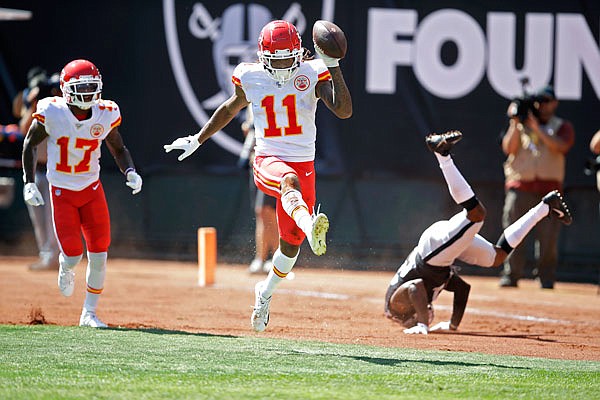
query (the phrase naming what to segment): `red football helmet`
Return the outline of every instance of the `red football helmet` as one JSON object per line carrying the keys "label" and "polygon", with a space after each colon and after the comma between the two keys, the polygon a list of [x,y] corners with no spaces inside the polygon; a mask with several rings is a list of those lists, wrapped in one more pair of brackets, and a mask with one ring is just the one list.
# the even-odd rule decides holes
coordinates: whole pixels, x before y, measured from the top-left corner
{"label": "red football helmet", "polygon": [[102,79],[99,71],[95,65],[89,61],[80,59],[69,62],[62,70],[60,77],[60,86],[65,100],[67,104],[75,106],[82,109],[88,109],[101,98],[102,84]]}
{"label": "red football helmet", "polygon": [[[281,83],[285,83],[295,75],[299,68],[303,53],[301,43],[301,38],[295,26],[287,21],[277,20],[269,23],[263,28],[259,36],[257,53],[259,60],[274,79]],[[289,59],[293,60],[289,67],[279,68],[272,66],[273,60]]]}

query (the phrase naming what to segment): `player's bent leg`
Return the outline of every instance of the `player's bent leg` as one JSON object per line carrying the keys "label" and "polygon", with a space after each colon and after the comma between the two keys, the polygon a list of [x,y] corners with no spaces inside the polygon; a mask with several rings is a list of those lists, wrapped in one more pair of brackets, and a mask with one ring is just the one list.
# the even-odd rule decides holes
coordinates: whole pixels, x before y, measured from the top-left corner
{"label": "player's bent leg", "polygon": [[[500,255],[498,246],[495,246],[477,233],[468,247],[457,257],[459,260],[471,265],[475,265],[483,267],[495,267],[500,265],[503,260],[501,254]],[[500,249],[500,253],[504,253],[506,259],[506,253]],[[502,259],[502,261],[498,260]]]}

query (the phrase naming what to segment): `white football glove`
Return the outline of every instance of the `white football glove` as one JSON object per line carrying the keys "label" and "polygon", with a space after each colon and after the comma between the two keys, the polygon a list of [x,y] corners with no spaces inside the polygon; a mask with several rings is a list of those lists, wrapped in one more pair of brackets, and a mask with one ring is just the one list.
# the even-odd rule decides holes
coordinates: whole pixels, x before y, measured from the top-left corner
{"label": "white football glove", "polygon": [[196,135],[179,138],[174,141],[169,145],[163,145],[164,148],[167,153],[173,150],[181,150],[185,151],[177,158],[181,161],[189,156],[199,148],[200,144],[198,140],[200,134],[196,134]]}
{"label": "white football glove", "polygon": [[328,56],[325,54],[323,52],[317,44],[313,42],[314,46],[315,52],[323,61],[328,68],[334,67],[338,67],[339,65],[339,59]]}
{"label": "white football glove", "polygon": [[24,199],[26,203],[32,206],[41,206],[45,204],[41,193],[35,183],[30,182],[24,185],[23,193]]}
{"label": "white football glove", "polygon": [[428,326],[422,323],[417,323],[416,325],[410,328],[402,330],[406,334],[420,334],[427,335],[428,333]]}
{"label": "white football glove", "polygon": [[442,321],[430,328],[430,331],[456,331],[457,327],[452,326],[450,321]]}
{"label": "white football glove", "polygon": [[135,170],[131,170],[126,174],[127,180],[126,185],[134,190],[131,191],[134,195],[140,192],[142,188],[142,179],[140,175],[135,172]]}

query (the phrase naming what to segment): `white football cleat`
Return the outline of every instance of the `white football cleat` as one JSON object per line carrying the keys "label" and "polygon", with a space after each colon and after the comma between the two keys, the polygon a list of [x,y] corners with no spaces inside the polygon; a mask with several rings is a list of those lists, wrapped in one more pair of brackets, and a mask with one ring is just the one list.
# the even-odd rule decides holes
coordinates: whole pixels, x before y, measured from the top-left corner
{"label": "white football cleat", "polygon": [[85,327],[102,328],[106,328],[109,326],[100,320],[99,320],[95,312],[88,311],[84,309],[82,312],[80,319],[79,326]]}
{"label": "white football cleat", "polygon": [[255,304],[251,318],[251,323],[253,327],[256,332],[261,332],[265,330],[267,325],[269,321],[269,310],[271,298],[265,299],[261,294],[261,290],[263,282],[262,281],[255,284]]}
{"label": "white football cleat", "polygon": [[75,274],[74,268],[70,270],[65,270],[62,265],[60,265],[58,275],[58,286],[62,294],[67,297],[71,296],[73,294],[75,282],[74,280]]}
{"label": "white football cleat", "polygon": [[428,326],[422,323],[417,323],[416,325],[410,328],[402,330],[406,334],[420,334],[427,335],[428,333]]}
{"label": "white football cleat", "polygon": [[329,222],[328,218],[325,214],[321,213],[317,209],[317,213],[311,216],[312,220],[312,228],[310,237],[307,237],[310,246],[314,254],[318,256],[325,254],[327,248],[326,239],[326,235],[329,228]]}

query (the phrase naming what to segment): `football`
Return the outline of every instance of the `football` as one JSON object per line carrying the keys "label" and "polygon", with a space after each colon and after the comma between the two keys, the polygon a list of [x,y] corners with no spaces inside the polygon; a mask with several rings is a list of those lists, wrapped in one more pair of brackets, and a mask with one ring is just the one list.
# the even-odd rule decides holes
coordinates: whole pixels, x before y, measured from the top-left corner
{"label": "football", "polygon": [[312,35],[314,44],[320,48],[324,54],[330,57],[341,59],[346,55],[347,47],[347,41],[344,32],[335,24],[331,22],[323,20],[317,20],[313,26]]}

